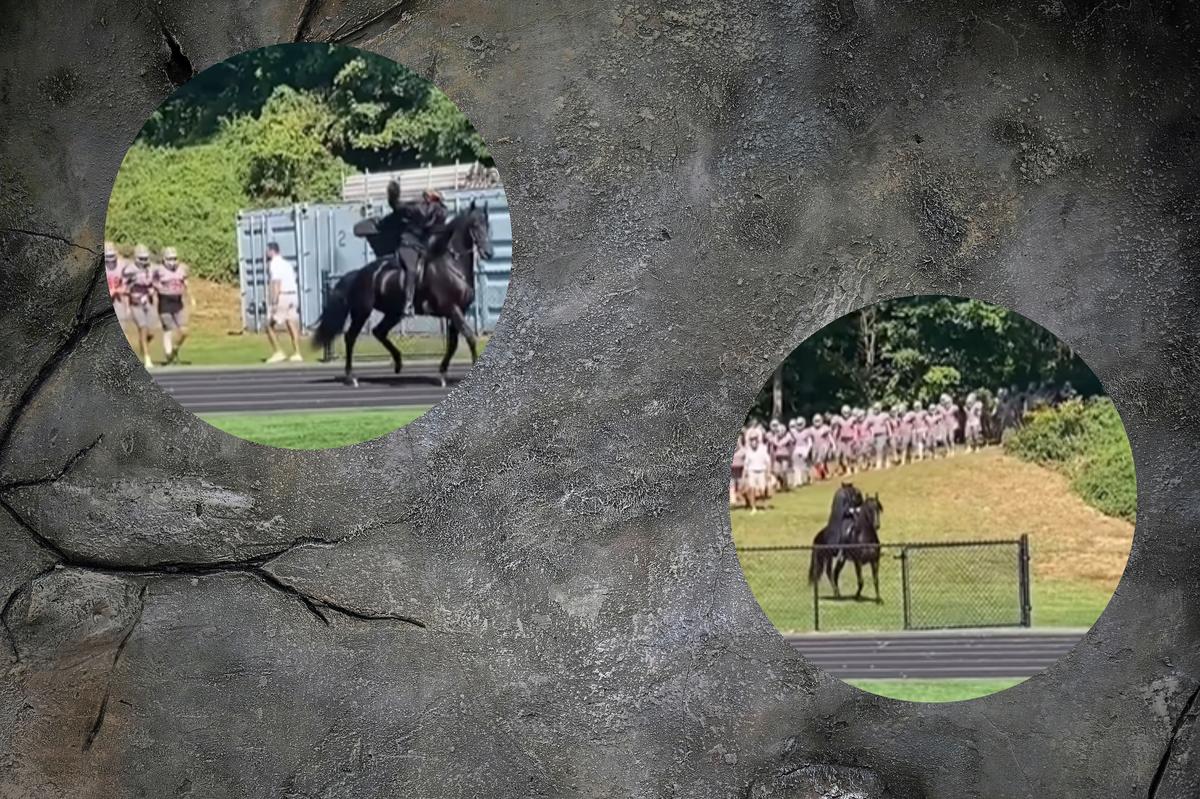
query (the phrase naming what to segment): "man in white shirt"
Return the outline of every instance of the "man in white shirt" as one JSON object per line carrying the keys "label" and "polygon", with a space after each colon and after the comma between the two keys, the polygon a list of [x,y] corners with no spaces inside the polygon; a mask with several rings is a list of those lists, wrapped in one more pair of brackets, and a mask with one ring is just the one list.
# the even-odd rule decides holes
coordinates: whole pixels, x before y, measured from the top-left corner
{"label": "man in white shirt", "polygon": [[[294,265],[281,256],[279,245],[273,241],[267,245],[268,261],[267,265],[269,286],[268,295],[269,318],[266,333],[274,353],[267,359],[266,363],[277,363],[286,360],[298,362],[303,360],[300,350],[299,337],[298,284]],[[291,338],[293,353],[290,357],[285,356],[279,345],[274,328],[281,324],[285,325]]]}

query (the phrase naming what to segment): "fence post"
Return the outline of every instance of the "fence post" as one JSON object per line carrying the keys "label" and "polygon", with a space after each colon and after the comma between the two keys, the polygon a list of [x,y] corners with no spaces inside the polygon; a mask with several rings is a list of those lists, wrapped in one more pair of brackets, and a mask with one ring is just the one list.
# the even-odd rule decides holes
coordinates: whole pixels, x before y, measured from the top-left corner
{"label": "fence post", "polygon": [[1018,549],[1019,586],[1021,614],[1021,627],[1031,627],[1031,609],[1030,562],[1029,534],[1022,534],[1019,541]]}
{"label": "fence post", "polygon": [[907,630],[911,629],[910,610],[910,586],[908,564],[908,557],[909,551],[908,547],[902,547],[900,555],[901,564],[902,586],[903,621],[904,629]]}
{"label": "fence post", "polygon": [[[819,579],[812,582],[813,588],[813,601],[814,623],[814,632],[820,632],[819,595],[820,582]],[[812,551],[815,557],[815,550]]]}

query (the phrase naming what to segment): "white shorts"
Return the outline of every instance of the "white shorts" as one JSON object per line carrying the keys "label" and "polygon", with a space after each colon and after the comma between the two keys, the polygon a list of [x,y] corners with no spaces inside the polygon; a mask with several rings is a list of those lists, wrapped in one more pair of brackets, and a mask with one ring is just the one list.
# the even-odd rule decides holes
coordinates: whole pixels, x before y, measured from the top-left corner
{"label": "white shorts", "polygon": [[294,292],[283,292],[279,296],[277,301],[271,310],[270,323],[274,326],[282,325],[289,321],[299,322],[298,305],[298,294]]}

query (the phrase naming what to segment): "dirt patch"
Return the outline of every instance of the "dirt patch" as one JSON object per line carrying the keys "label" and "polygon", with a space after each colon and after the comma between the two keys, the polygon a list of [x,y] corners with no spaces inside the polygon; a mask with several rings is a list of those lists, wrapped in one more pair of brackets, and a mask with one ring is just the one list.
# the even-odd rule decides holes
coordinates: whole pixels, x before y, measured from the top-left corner
{"label": "dirt patch", "polygon": [[238,287],[197,278],[189,278],[189,286],[195,297],[197,305],[191,316],[191,324],[196,331],[223,335],[231,331],[240,331],[243,327],[241,308],[241,295]]}

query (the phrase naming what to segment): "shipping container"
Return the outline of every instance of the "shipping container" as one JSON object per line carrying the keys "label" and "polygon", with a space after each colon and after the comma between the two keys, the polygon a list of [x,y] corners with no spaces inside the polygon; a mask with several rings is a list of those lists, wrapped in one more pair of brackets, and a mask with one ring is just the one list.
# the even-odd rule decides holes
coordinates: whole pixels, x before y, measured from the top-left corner
{"label": "shipping container", "polygon": [[[237,241],[243,314],[246,331],[263,332],[267,323],[266,249],[269,242],[277,242],[283,256],[297,266],[301,327],[308,331],[315,325],[323,309],[327,288],[345,273],[362,267],[375,258],[366,241],[353,235],[353,227],[361,219],[389,212],[383,202],[326,204],[300,204],[278,208],[243,210],[237,216]],[[502,189],[492,189],[450,192],[443,195],[451,215],[474,200],[488,203],[494,258],[481,263],[476,276],[476,301],[466,314],[480,332],[490,333],[495,327],[506,296],[511,271],[512,231],[507,201]],[[404,320],[397,333],[440,335],[445,328],[442,319],[420,316]],[[374,317],[368,324],[368,329],[377,321]]]}

